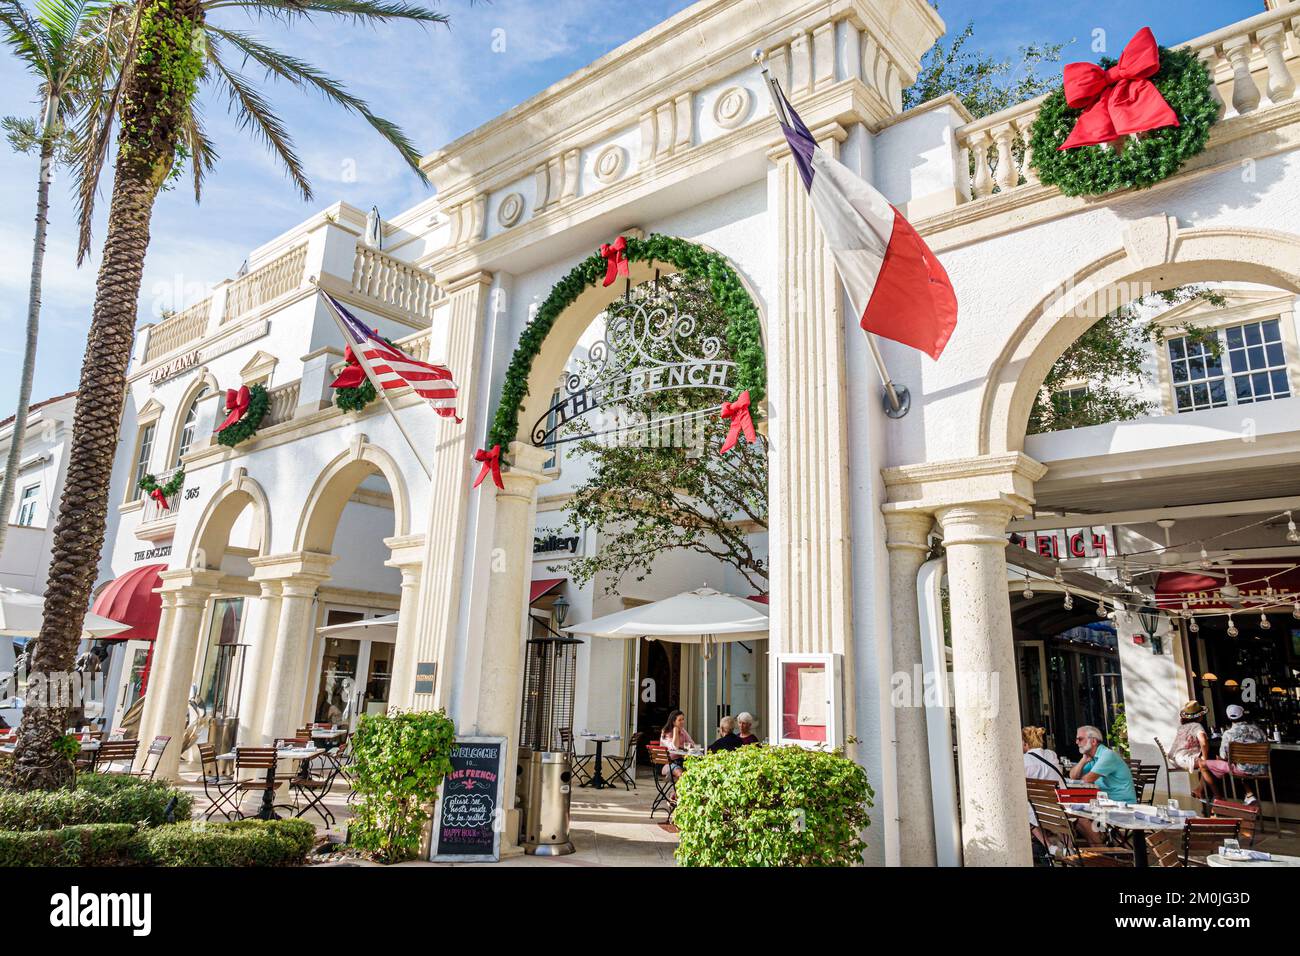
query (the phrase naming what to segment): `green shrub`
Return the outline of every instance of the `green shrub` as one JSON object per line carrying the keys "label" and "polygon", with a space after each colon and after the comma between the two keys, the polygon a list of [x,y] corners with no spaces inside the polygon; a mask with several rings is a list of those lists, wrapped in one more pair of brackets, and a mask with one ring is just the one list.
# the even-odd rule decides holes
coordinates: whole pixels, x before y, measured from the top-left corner
{"label": "green shrub", "polygon": [[873,794],[864,769],[838,751],[819,751],[800,748],[750,746],[688,760],[686,772],[677,781],[678,802],[672,819],[681,831],[676,860],[683,866],[856,866],[866,845],[860,834],[868,826]]}
{"label": "green shrub", "polygon": [[353,739],[354,764],[352,770],[358,799],[348,829],[348,841],[358,849],[370,851],[380,862],[395,862],[417,856],[422,828],[428,819],[428,807],[435,801],[440,780],[452,769],[450,758],[455,739],[455,726],[443,711],[429,712],[395,712],[390,715],[362,715]]}
{"label": "green shrub", "polygon": [[69,826],[53,830],[0,831],[0,867],[69,866],[98,866],[129,865],[144,861],[146,849],[140,830],[130,823],[102,823]]}
{"label": "green shrub", "polygon": [[144,832],[149,862],[156,866],[273,867],[302,865],[316,841],[315,827],[308,821],[299,819],[271,820],[248,819],[228,822],[191,821],[158,827]]}
{"label": "green shrub", "polygon": [[166,822],[168,804],[175,797],[174,816],[175,820],[189,820],[194,797],[160,782],[152,782],[123,775],[85,774],[78,777],[73,787],[50,791],[30,791],[0,790],[0,830],[13,831],[51,830],[74,825],[97,823],[118,823],[157,826]]}

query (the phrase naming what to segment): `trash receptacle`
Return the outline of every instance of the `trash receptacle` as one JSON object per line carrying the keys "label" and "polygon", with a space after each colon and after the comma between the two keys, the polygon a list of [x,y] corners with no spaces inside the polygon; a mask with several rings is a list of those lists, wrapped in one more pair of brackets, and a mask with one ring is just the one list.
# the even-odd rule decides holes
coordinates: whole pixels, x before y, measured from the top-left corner
{"label": "trash receptacle", "polygon": [[568,753],[563,752],[534,752],[531,757],[529,798],[525,842],[525,852],[532,855],[553,856],[567,855],[575,851],[569,835],[570,819],[571,776]]}

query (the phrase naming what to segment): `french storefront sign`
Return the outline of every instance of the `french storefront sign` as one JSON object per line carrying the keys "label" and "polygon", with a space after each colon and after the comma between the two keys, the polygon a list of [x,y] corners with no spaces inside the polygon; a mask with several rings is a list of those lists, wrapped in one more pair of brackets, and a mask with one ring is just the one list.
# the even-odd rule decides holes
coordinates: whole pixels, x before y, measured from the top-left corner
{"label": "french storefront sign", "polygon": [[1049,530],[1013,535],[1011,540],[1022,548],[1034,551],[1043,557],[1057,559],[1105,557],[1111,552],[1109,528],[1103,526]]}
{"label": "french storefront sign", "polygon": [[433,818],[435,827],[431,859],[436,861],[485,862],[499,860],[500,834],[505,824],[506,814],[501,802],[504,778],[503,765],[507,751],[505,737],[465,737],[456,739],[450,757],[453,770],[445,777]]}

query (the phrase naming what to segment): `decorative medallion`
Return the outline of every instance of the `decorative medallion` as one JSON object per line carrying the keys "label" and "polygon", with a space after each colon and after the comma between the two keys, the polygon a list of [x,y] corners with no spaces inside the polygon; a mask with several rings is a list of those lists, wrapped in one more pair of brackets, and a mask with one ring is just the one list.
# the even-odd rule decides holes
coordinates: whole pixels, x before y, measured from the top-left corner
{"label": "decorative medallion", "polygon": [[518,222],[522,215],[524,208],[524,201],[522,195],[516,191],[505,196],[500,205],[497,212],[498,221],[502,227],[509,228]]}
{"label": "decorative medallion", "polygon": [[746,87],[734,86],[722,91],[714,103],[713,115],[716,122],[725,129],[735,129],[748,119],[753,101],[752,93]]}
{"label": "decorative medallion", "polygon": [[594,174],[600,182],[608,184],[617,179],[623,171],[626,163],[626,151],[620,146],[611,144],[603,148],[596,156],[593,167]]}

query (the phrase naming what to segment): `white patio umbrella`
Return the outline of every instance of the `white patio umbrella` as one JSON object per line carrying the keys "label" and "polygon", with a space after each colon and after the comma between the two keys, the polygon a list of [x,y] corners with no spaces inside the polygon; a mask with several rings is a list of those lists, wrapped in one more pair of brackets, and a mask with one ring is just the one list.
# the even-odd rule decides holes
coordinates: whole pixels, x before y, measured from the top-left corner
{"label": "white patio umbrella", "polygon": [[[0,633],[7,636],[33,638],[38,637],[44,614],[44,597],[6,586],[0,586]],[[83,639],[91,639],[109,637],[130,629],[130,625],[123,624],[88,611],[83,622]]]}
{"label": "white patio umbrella", "polygon": [[765,605],[705,587],[563,628],[567,632],[597,637],[631,639],[640,637],[668,642],[700,645],[706,706],[708,701],[708,664],[713,644],[723,642],[766,639],[769,628],[769,608]]}
{"label": "white patio umbrella", "polygon": [[383,640],[395,640],[399,616],[395,613],[385,616],[318,628],[318,633],[326,635],[347,638],[377,638]]}

